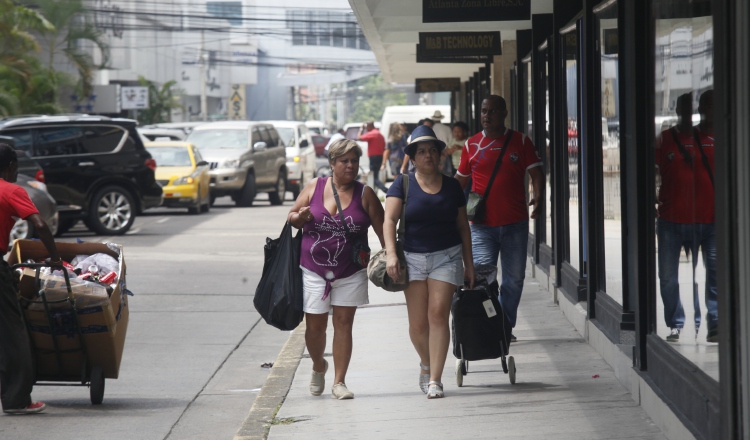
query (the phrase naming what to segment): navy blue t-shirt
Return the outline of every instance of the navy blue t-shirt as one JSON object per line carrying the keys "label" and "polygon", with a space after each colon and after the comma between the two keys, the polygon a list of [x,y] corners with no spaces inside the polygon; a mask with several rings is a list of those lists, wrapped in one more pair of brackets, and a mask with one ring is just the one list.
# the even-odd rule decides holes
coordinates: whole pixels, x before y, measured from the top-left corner
{"label": "navy blue t-shirt", "polygon": [[[429,253],[447,249],[462,243],[456,223],[459,208],[465,206],[466,200],[462,189],[458,181],[454,178],[443,175],[442,186],[438,194],[427,194],[418,184],[414,173],[409,173],[409,191],[405,216],[405,224],[404,250],[408,252],[421,253]],[[397,177],[387,192],[387,197],[395,197],[403,199],[402,175]]]}

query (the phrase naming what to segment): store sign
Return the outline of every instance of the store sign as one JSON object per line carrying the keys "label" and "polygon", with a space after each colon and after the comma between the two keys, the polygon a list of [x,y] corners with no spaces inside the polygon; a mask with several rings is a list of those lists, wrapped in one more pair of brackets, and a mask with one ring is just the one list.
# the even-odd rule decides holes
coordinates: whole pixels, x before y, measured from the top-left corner
{"label": "store sign", "polygon": [[436,56],[478,56],[501,55],[502,51],[499,31],[489,32],[419,32],[419,43],[424,54]]}
{"label": "store sign", "polygon": [[480,21],[502,21],[531,20],[531,0],[422,0],[422,7],[423,23],[473,22]]}
{"label": "store sign", "polygon": [[134,110],[145,109],[149,107],[149,96],[148,87],[136,86],[138,87],[121,87],[121,94],[122,110]]}
{"label": "store sign", "polygon": [[449,92],[459,92],[461,83],[460,78],[427,78],[425,79],[415,79],[415,93]]}
{"label": "store sign", "polygon": [[229,109],[229,120],[247,120],[247,115],[245,102],[246,94],[246,88],[244,84],[232,84],[230,88]]}
{"label": "store sign", "polygon": [[493,55],[439,55],[432,51],[423,51],[420,44],[417,44],[416,51],[416,63],[479,63],[484,64],[493,62]]}

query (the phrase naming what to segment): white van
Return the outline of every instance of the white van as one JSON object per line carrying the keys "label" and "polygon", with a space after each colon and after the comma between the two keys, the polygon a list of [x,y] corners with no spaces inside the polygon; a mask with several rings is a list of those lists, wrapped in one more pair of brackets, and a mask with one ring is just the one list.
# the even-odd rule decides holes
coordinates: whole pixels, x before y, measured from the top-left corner
{"label": "white van", "polygon": [[438,110],[445,116],[440,122],[446,125],[451,124],[451,109],[450,105],[405,105],[403,106],[389,106],[385,108],[380,127],[381,134],[387,139],[389,128],[392,122],[405,122],[411,131],[412,130],[421,119],[429,119]]}

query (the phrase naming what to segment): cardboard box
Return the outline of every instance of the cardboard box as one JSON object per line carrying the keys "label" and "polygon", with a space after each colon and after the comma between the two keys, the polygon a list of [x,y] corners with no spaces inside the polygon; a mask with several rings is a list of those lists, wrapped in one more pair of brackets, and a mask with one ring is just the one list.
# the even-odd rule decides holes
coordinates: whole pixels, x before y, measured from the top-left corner
{"label": "cardboard box", "polygon": [[[105,378],[117,379],[127,330],[129,314],[126,284],[126,268],[122,247],[118,246],[116,251],[101,243],[78,243],[56,242],[59,255],[68,262],[77,255],[85,254],[106,253],[117,259],[119,263],[119,278],[108,301],[94,307],[76,308],[76,313],[83,337],[90,366],[98,365],[102,368]],[[37,380],[80,380],[84,364],[80,350],[81,344],[72,309],[68,306],[66,310],[56,309],[50,313],[54,330],[54,335],[46,312],[42,310],[24,310],[36,356]],[[7,261],[10,266],[29,259],[38,260],[49,256],[43,244],[36,240],[17,240]],[[35,271],[26,269],[19,283],[19,296],[31,299],[37,296],[34,286]],[[59,366],[55,349],[55,342],[61,354],[62,362],[62,371]]]}

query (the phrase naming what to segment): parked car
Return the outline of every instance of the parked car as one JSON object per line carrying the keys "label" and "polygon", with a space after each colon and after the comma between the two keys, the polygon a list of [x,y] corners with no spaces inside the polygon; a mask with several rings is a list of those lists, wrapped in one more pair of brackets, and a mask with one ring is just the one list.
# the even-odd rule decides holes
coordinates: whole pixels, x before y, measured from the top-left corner
{"label": "parked car", "polygon": [[15,141],[15,148],[24,151],[41,165],[48,191],[57,202],[60,215],[58,234],[64,233],[81,219],[90,230],[105,235],[122,235],[131,228],[137,216],[147,209],[162,204],[162,189],[156,182],[154,173],[156,163],[145,149],[134,120],[85,115],[61,115],[57,116],[28,116],[3,119],[0,123],[0,135],[12,137]]}
{"label": "parked car", "polygon": [[[30,198],[38,210],[42,218],[47,224],[50,230],[53,235],[57,233],[59,222],[59,216],[56,202],[48,192],[45,184],[25,174],[18,173],[17,184],[26,190]],[[12,228],[10,235],[10,243],[17,239],[31,239],[37,236],[33,226],[27,220],[19,219]]]}
{"label": "parked car", "polygon": [[315,151],[316,157],[326,157],[325,148],[329,141],[330,137],[322,135],[316,134],[312,134],[311,136],[313,144]]}
{"label": "parked car", "polygon": [[288,190],[292,191],[295,200],[305,185],[305,184],[315,177],[315,151],[311,135],[305,123],[296,121],[263,121],[273,125],[277,131],[286,148],[286,164],[288,172],[287,180],[288,182]]}
{"label": "parked car", "polygon": [[150,141],[155,141],[164,138],[174,141],[182,141],[186,138],[187,134],[183,130],[179,129],[159,128],[140,128],[140,126],[137,130]]}
{"label": "parked car", "polygon": [[326,126],[322,121],[309,120],[304,122],[304,123],[308,128],[311,133],[322,135],[329,135],[328,130]]}
{"label": "parked car", "polygon": [[211,202],[217,197],[230,195],[237,206],[252,206],[255,197],[258,192],[267,192],[272,205],[282,205],[287,187],[287,179],[286,154],[284,145],[273,125],[265,123],[248,121],[222,121],[203,124],[195,128],[185,141],[192,143],[198,148],[203,159],[209,162]]}
{"label": "parked car", "polygon": [[162,188],[164,195],[163,206],[170,207],[187,207],[189,214],[198,214],[202,212],[208,212],[210,208],[210,180],[208,162],[204,161],[197,148],[193,144],[186,142],[164,141],[146,143],[146,149],[156,161],[157,167],[155,171],[157,182]]}

